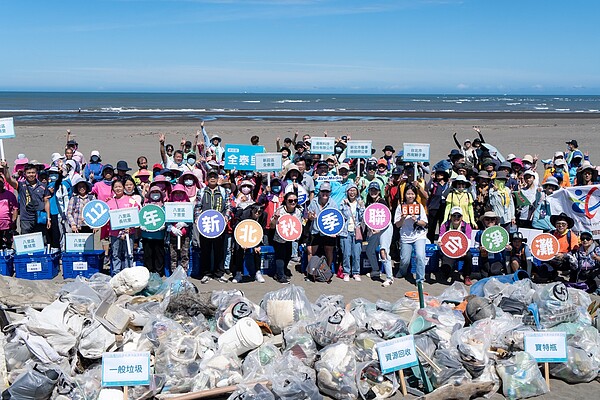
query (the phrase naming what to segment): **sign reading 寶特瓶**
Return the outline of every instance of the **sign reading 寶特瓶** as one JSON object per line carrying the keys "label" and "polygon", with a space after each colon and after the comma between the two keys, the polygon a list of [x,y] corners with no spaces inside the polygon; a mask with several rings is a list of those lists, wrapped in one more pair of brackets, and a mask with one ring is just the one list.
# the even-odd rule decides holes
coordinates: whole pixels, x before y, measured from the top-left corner
{"label": "sign reading \u5bf6\u7279\u74f6", "polygon": [[430,144],[414,143],[403,143],[403,160],[406,162],[428,162],[430,157]]}
{"label": "sign reading \u5bf6\u7279\u74f6", "polygon": [[347,140],[346,155],[349,158],[370,158],[372,155],[372,140]]}
{"label": "sign reading \u5bf6\u7279\u74f6", "polygon": [[256,165],[256,171],[261,172],[265,172],[282,171],[282,153],[258,153],[255,155]]}
{"label": "sign reading \u5bf6\u7279\u74f6", "polygon": [[0,121],[0,139],[14,138],[15,136],[14,126],[14,122],[12,117],[8,118],[1,118]]}
{"label": "sign reading \u5bf6\u7279\u74f6", "polygon": [[256,170],[256,160],[255,158],[256,154],[265,152],[264,146],[260,146],[237,144],[227,144],[225,147],[224,160],[225,162],[224,167],[229,170],[233,169],[245,171],[252,171]]}
{"label": "sign reading \u5bf6\u7279\u74f6", "polygon": [[414,342],[414,335],[409,335],[397,338],[375,344],[382,373],[385,374],[418,365],[418,360]]}
{"label": "sign reading \u5bf6\u7279\u74f6", "polygon": [[190,202],[165,202],[164,205],[165,214],[166,218],[166,222],[193,222],[194,214],[194,204]]}
{"label": "sign reading \u5bf6\u7279\u74f6", "polygon": [[114,352],[112,353],[103,353],[102,358],[102,386],[105,387],[146,385],[150,384],[150,352]]}
{"label": "sign reading \u5bf6\u7279\u74f6", "polygon": [[310,150],[312,154],[334,154],[335,150],[335,138],[331,137],[311,137],[311,148]]}
{"label": "sign reading \u5bf6\u7279\u74f6", "polygon": [[562,363],[567,362],[567,338],[565,332],[525,332],[524,337],[524,350],[537,360],[538,363],[543,363],[547,362],[552,363]]}

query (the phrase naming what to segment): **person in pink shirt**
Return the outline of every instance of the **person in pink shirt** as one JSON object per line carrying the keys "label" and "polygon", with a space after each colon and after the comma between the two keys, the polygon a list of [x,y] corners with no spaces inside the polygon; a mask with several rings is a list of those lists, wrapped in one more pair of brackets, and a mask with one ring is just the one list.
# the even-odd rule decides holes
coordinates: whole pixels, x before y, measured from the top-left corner
{"label": "person in pink shirt", "polygon": [[94,184],[91,192],[95,195],[98,200],[106,201],[113,197],[112,189],[112,185],[114,178],[114,169],[112,165],[106,164],[102,169],[102,176],[99,181]]}
{"label": "person in pink shirt", "polygon": [[16,223],[18,216],[19,206],[15,195],[6,189],[4,171],[0,172],[0,249],[8,249],[12,248],[13,240],[13,233],[16,228]]}
{"label": "person in pink shirt", "polygon": [[[124,268],[130,268],[133,264],[133,234],[135,230],[130,228],[119,230],[115,230],[111,227],[109,234],[112,265],[112,274],[116,274]],[[113,197],[107,201],[110,210],[112,210],[135,207],[138,208],[137,202],[130,196],[124,194],[124,184],[120,181],[113,181],[112,186]],[[129,246],[127,242],[129,240]]]}

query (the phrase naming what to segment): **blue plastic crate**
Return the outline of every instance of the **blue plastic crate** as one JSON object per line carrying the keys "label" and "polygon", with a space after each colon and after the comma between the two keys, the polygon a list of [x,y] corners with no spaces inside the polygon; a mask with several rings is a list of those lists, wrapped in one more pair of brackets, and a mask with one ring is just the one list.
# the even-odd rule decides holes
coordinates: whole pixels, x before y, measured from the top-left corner
{"label": "blue plastic crate", "polygon": [[104,250],[92,250],[92,251],[76,253],[63,253],[62,258],[62,262],[63,278],[66,279],[74,278],[78,276],[83,276],[87,278],[91,277],[94,274],[102,271],[104,256]]}
{"label": "blue plastic crate", "polygon": [[0,274],[6,276],[12,276],[14,273],[14,251],[12,250],[8,250],[6,254],[0,254]]}
{"label": "blue plastic crate", "polygon": [[[480,267],[479,262],[480,253],[479,248],[475,247],[470,248],[470,250],[472,257],[472,272],[476,272],[479,271]],[[463,261],[459,261],[456,265],[457,265],[457,270],[460,271],[462,270],[464,262]]]}
{"label": "blue plastic crate", "polygon": [[58,275],[59,269],[60,253],[53,253],[49,254],[43,253],[16,255],[14,259],[15,275],[17,278],[35,280],[52,279]]}
{"label": "blue plastic crate", "polygon": [[[425,272],[428,273],[434,272],[438,270],[440,257],[439,256],[439,246],[436,244],[426,244]],[[416,274],[416,256],[413,250],[411,261],[411,273]]]}

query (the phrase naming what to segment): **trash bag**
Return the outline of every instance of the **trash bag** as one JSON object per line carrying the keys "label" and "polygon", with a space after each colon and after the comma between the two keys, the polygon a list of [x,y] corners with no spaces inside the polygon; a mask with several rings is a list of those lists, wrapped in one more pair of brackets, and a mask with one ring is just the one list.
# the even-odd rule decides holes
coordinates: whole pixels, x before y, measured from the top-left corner
{"label": "trash bag", "polygon": [[384,339],[390,339],[402,336],[408,334],[408,329],[406,324],[403,319],[399,316],[390,312],[379,310],[369,314],[364,322],[365,323],[364,328],[367,332],[372,332]]}
{"label": "trash bag", "polygon": [[378,355],[376,349],[377,344],[386,341],[374,332],[363,332],[358,334],[354,341],[354,345],[356,354],[357,361],[363,362],[370,361],[378,359]]}
{"label": "trash bag", "polygon": [[369,301],[363,298],[358,298],[352,300],[348,305],[347,309],[351,312],[355,319],[357,324],[358,332],[362,332],[366,331],[366,325],[370,315],[378,310],[376,304]]}
{"label": "trash bag", "polygon": [[543,395],[549,391],[544,378],[541,373],[536,361],[532,356],[525,352],[516,352],[510,359],[498,361],[496,369],[502,381],[503,395],[509,399],[520,399]]}
{"label": "trash bag", "polygon": [[316,315],[320,314],[323,309],[331,305],[341,308],[345,307],[344,297],[341,295],[329,295],[323,294],[319,296],[319,297],[313,305],[313,309]]}
{"label": "trash bag", "polygon": [[276,359],[281,357],[282,355],[281,351],[274,345],[270,343],[265,343],[258,348],[248,353],[245,357],[242,364],[243,377],[245,382],[256,381],[254,380],[262,379],[268,376],[268,366],[272,364]]}
{"label": "trash bag", "polygon": [[141,266],[139,267],[134,267],[126,268],[119,272],[111,278],[110,283],[111,286],[117,295],[126,294],[133,295],[142,291],[148,284],[150,278],[150,274],[147,268]]}
{"label": "trash bag", "polygon": [[505,284],[511,284],[517,281],[530,278],[526,271],[520,270],[513,274],[507,275],[503,275],[485,278],[479,280],[470,287],[470,294],[482,297],[485,297],[484,291],[484,287],[490,280],[495,279],[498,283]]}
{"label": "trash bag", "polygon": [[161,289],[164,282],[162,278],[159,274],[155,272],[151,272],[150,275],[147,286],[140,292],[141,295],[146,296],[151,296],[159,293]]}
{"label": "trash bag", "polygon": [[243,296],[237,295],[227,297],[222,297],[221,300],[217,306],[217,310],[215,316],[217,323],[216,327],[218,332],[224,332],[233,327],[240,319],[248,317],[260,322],[269,323],[268,317],[266,313],[262,308]]}
{"label": "trash bag", "polygon": [[399,386],[395,373],[383,374],[379,368],[379,363],[375,361],[368,361],[357,365],[356,383],[358,392],[362,399],[384,399],[392,396],[397,390]]}
{"label": "trash bag", "polygon": [[313,366],[317,353],[317,346],[311,334],[307,330],[308,321],[301,321],[291,326],[284,329],[283,336],[285,345],[284,350],[284,355],[291,355],[303,362],[306,366],[311,367]]}
{"label": "trash bag", "polygon": [[464,379],[470,379],[470,376],[460,361],[460,357],[456,349],[440,349],[435,350],[432,360],[439,369],[439,370],[431,366],[428,370],[428,375],[432,384],[436,388],[438,388],[449,382]]}
{"label": "trash bag", "polygon": [[571,384],[578,383],[590,382],[598,376],[599,367],[598,363],[594,360],[593,355],[588,353],[584,350],[571,345],[567,345],[567,363],[550,363],[550,374],[552,377],[560,379]]}
{"label": "trash bag", "polygon": [[212,358],[203,360],[199,365],[193,376],[191,391],[196,391],[207,390],[213,388],[219,388],[238,384],[243,381],[242,372],[242,368],[241,360],[233,353],[225,351],[219,351]]}
{"label": "trash bag", "polygon": [[459,303],[463,301],[469,294],[468,290],[462,282],[454,282],[451,286],[444,290],[441,295],[438,296],[438,298],[441,302],[445,302]]}
{"label": "trash bag", "polygon": [[529,306],[531,313],[523,317],[523,321],[528,325],[535,326],[539,329],[547,329],[562,323],[575,321],[579,316],[578,308],[571,299],[567,288],[561,281],[541,286],[540,286],[533,295],[533,304]]}
{"label": "trash bag", "polygon": [[454,332],[462,328],[465,324],[465,318],[461,312],[446,304],[443,304],[438,307],[427,307],[417,310],[409,324],[409,331],[412,335],[424,331],[431,327],[435,327],[425,333],[429,336],[437,343],[443,342],[445,343],[450,342],[451,337]]}
{"label": "trash bag", "polygon": [[483,373],[484,369],[489,362],[489,358],[487,352],[490,346],[490,339],[483,330],[474,325],[470,327],[461,329],[453,333],[451,339],[451,347],[457,348],[460,361],[473,378],[477,378]]}
{"label": "trash bag", "polygon": [[392,305],[391,312],[399,316],[404,322],[408,324],[413,318],[414,314],[419,308],[419,304],[415,301],[406,297],[402,297]]}
{"label": "trash bag", "polygon": [[316,384],[316,377],[315,370],[307,366],[297,358],[290,354],[284,354],[284,356],[274,361],[270,368],[272,372],[270,379],[272,383],[272,390],[276,395],[278,399],[285,400],[296,400],[301,399],[322,400],[323,396],[319,393],[319,389]]}
{"label": "trash bag", "polygon": [[270,327],[275,334],[279,333],[285,328],[292,325],[295,322],[306,319],[312,319],[316,316],[313,311],[312,306],[307,297],[303,288],[295,285],[290,285],[279,290],[266,293],[260,304],[267,314],[271,323]]}
{"label": "trash bag", "polygon": [[320,313],[313,322],[308,324],[306,328],[307,332],[310,333],[316,343],[322,347],[341,341],[348,342],[352,342],[356,333],[357,328],[356,321],[352,313],[348,312],[344,309],[334,304],[330,304],[325,306],[321,309]]}
{"label": "trash bag", "polygon": [[227,400],[275,400],[274,394],[266,387],[259,383],[249,386],[242,384],[238,385],[238,389],[229,396]]}
{"label": "trash bag", "polygon": [[343,342],[338,342],[322,349],[319,353],[319,359],[315,364],[315,369],[317,372],[317,383],[319,388],[323,393],[336,399],[355,399],[358,395],[358,391],[355,379],[357,365],[355,359],[355,354],[353,347]]}
{"label": "trash bag", "polygon": [[60,370],[46,367],[39,364],[32,364],[27,370],[17,377],[17,378],[7,390],[2,393],[2,400],[46,400],[50,399],[61,374]]}

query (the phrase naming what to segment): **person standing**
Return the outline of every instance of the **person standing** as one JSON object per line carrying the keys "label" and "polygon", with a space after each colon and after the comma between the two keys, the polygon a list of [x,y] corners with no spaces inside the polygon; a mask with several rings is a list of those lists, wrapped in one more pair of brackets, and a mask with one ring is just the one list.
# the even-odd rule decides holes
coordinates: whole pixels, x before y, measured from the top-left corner
{"label": "person standing", "polygon": [[6,190],[5,169],[0,174],[0,249],[8,249],[12,248],[13,240],[13,233],[16,229],[16,224],[18,216],[19,205],[15,195],[11,191]]}
{"label": "person standing", "polygon": [[[38,219],[39,211],[43,212],[45,207],[44,195],[47,187],[37,179],[37,167],[31,164],[26,164],[24,170],[25,180],[21,181],[17,181],[11,176],[7,174],[6,179],[10,186],[17,190],[18,194],[20,221],[20,233],[24,234],[40,232],[45,233],[46,229],[47,220]],[[5,162],[1,165],[7,170],[7,165]]]}
{"label": "person standing", "polygon": [[[131,267],[133,264],[133,238],[130,234],[130,228],[116,230],[111,228],[109,232],[112,266],[112,273],[113,275],[121,271],[122,269]],[[106,202],[110,210],[122,209],[125,208],[136,207],[137,203],[132,197],[125,195],[123,182],[116,180],[112,184],[112,189],[113,197]]]}
{"label": "person standing", "polygon": [[[368,238],[368,244],[366,250],[366,254],[376,276],[379,272],[379,260],[383,263],[386,279],[382,284],[383,288],[392,285],[394,281],[391,259],[389,255],[393,231],[393,226],[391,223],[387,228],[377,231],[368,229],[370,235]],[[368,196],[366,204],[367,208],[370,204],[378,203],[382,204],[388,208],[387,202],[381,196],[380,184],[374,181],[369,184],[368,191]]]}
{"label": "person standing", "polygon": [[358,189],[353,182],[346,190],[346,198],[341,203],[341,211],[346,223],[340,234],[341,240],[341,246],[343,257],[343,280],[347,282],[352,276],[355,281],[361,281],[360,274],[360,261],[362,250],[362,224],[365,207],[363,201],[359,196]]}
{"label": "person standing", "polygon": [[[415,252],[416,258],[416,282],[423,282],[425,279],[425,262],[426,252],[427,230],[428,221],[425,209],[422,205],[416,202],[418,189],[412,185],[407,185],[404,191],[404,203],[396,209],[394,217],[394,223],[400,230],[401,256],[401,261],[400,270],[398,275],[405,277],[409,272],[413,251]],[[409,213],[407,212],[410,208],[419,210],[417,212]]]}

